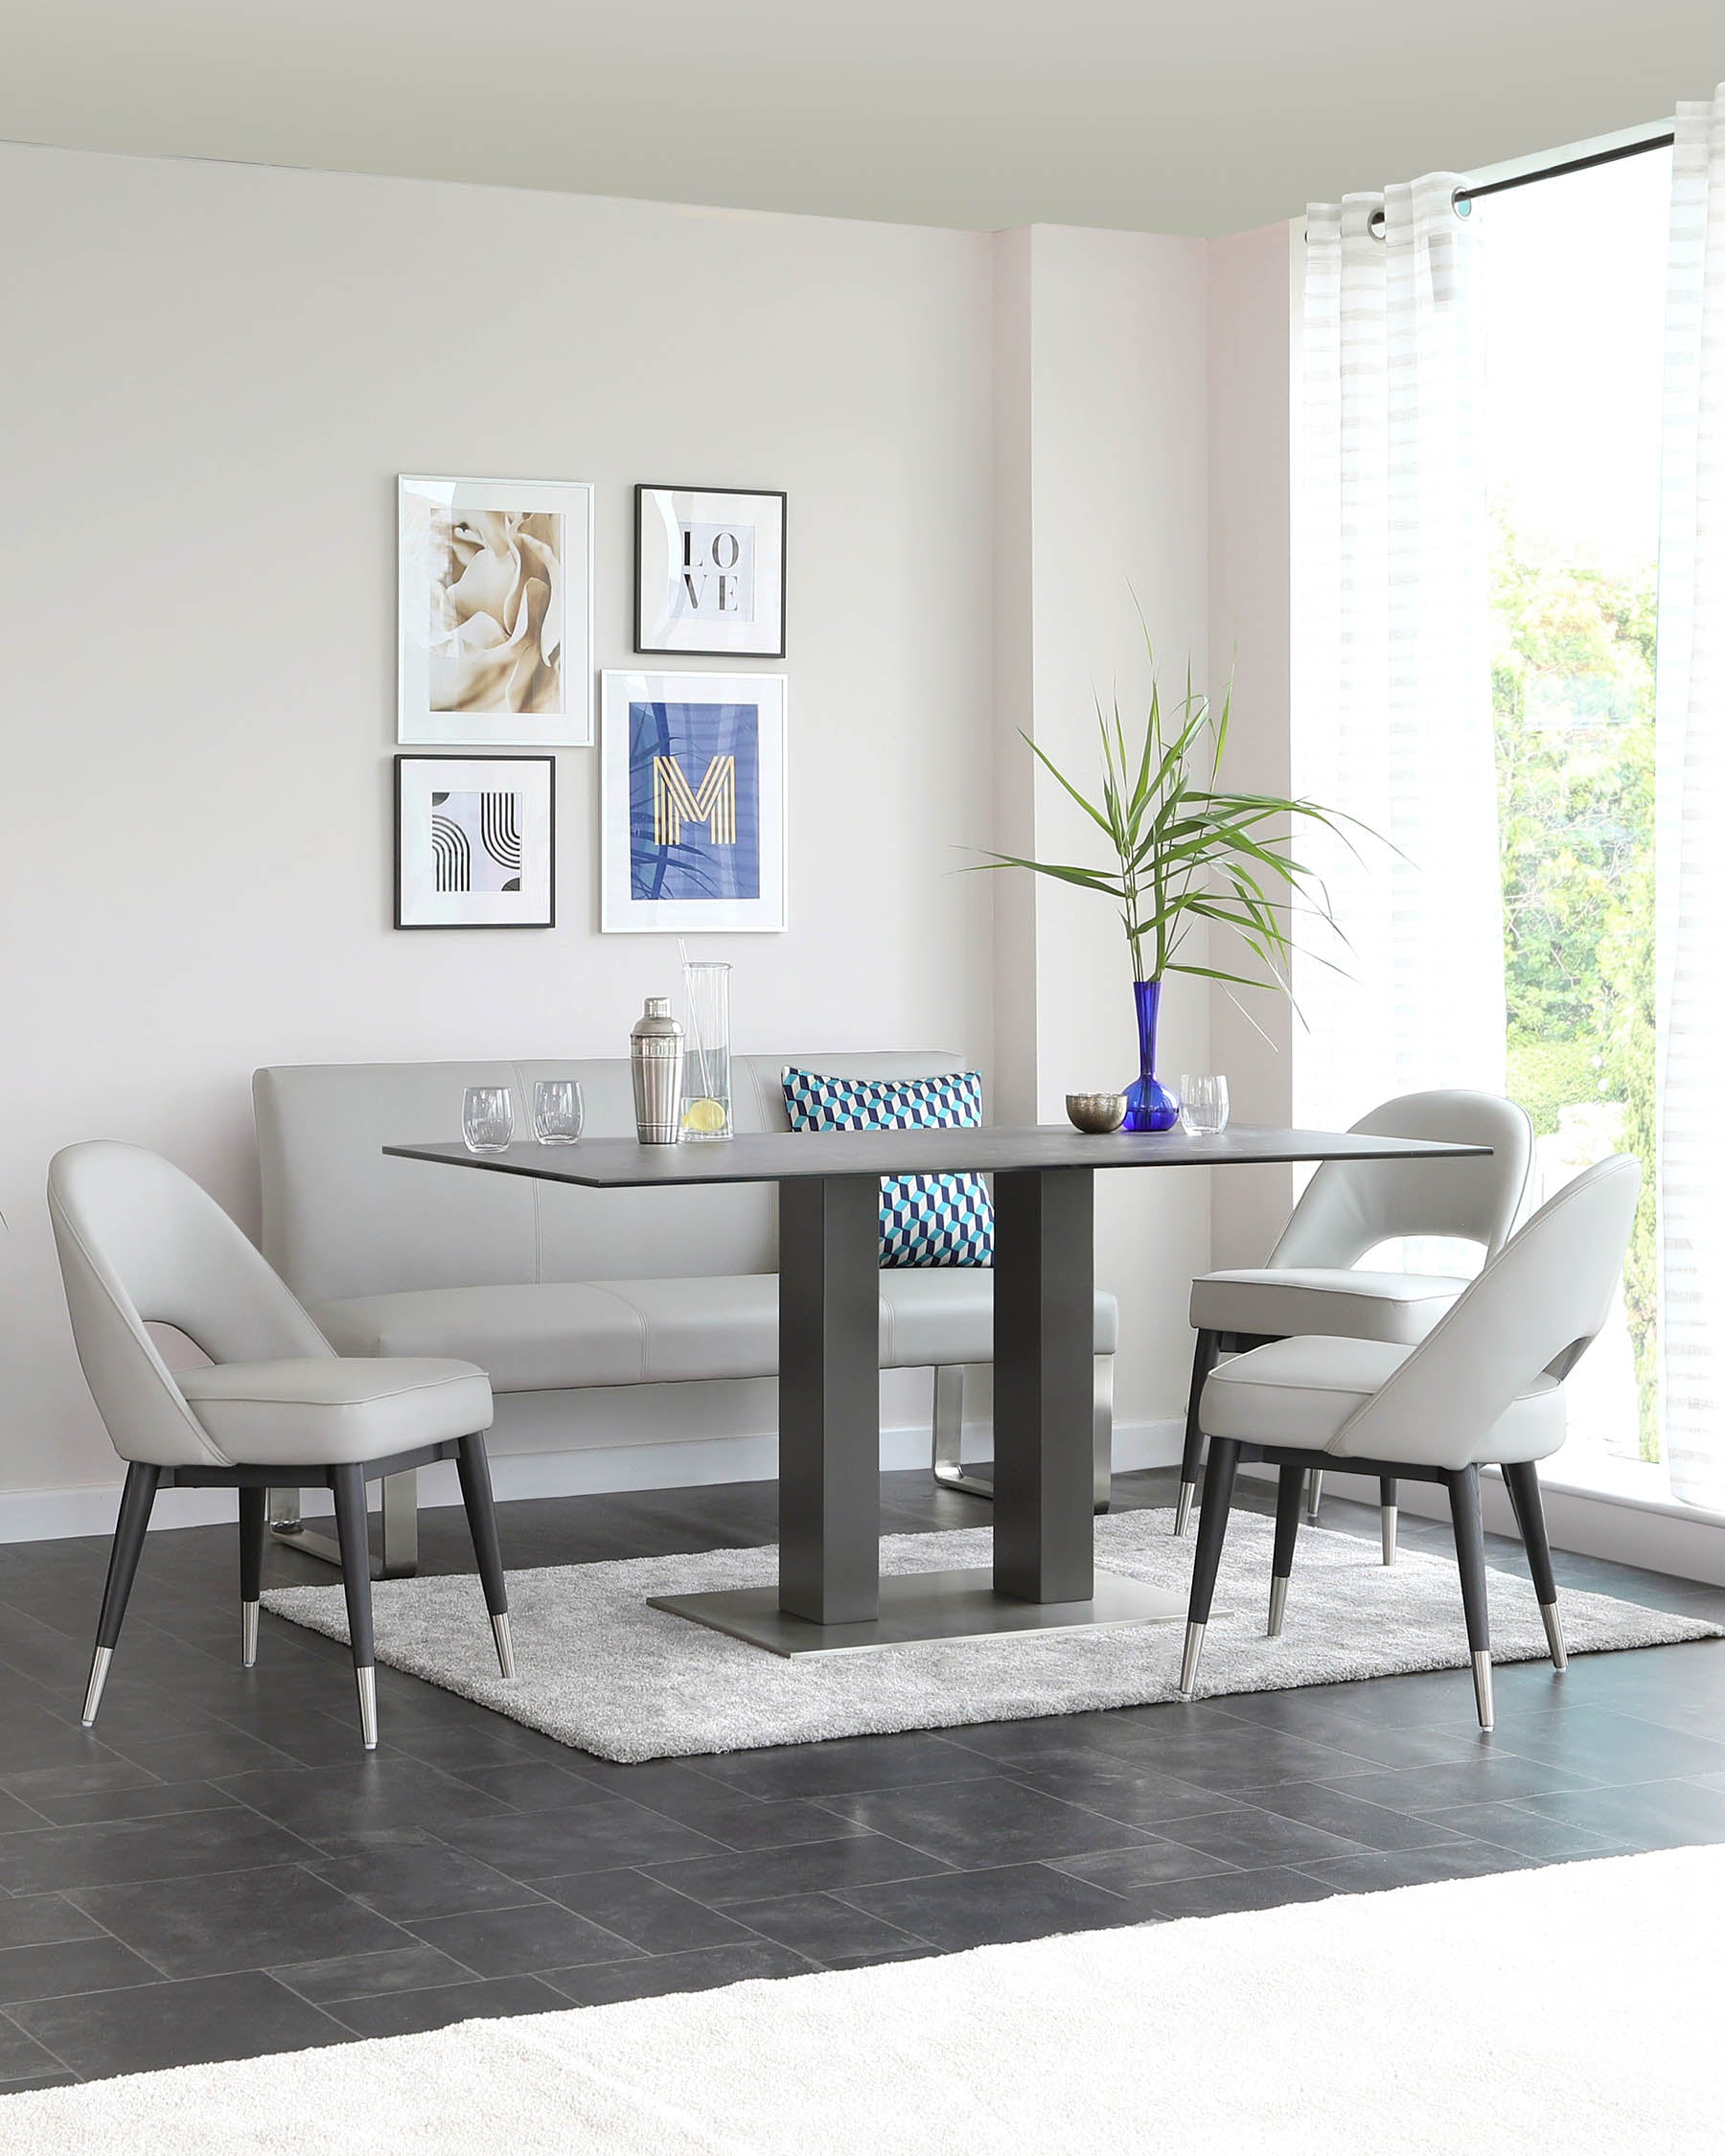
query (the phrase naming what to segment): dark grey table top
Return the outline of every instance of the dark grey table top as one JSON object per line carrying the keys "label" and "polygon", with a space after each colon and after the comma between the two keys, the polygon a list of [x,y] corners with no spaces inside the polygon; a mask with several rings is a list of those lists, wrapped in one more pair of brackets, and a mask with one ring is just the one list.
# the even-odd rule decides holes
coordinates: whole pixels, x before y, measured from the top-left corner
{"label": "dark grey table top", "polygon": [[459,1141],[384,1146],[390,1156],[599,1188],[701,1185],[836,1177],[1075,1168],[1102,1169],[1468,1157],[1489,1154],[1490,1147],[1338,1133],[1233,1126],[1217,1136],[1190,1137],[1181,1133],[1084,1135],[1061,1125],[1018,1128],[932,1129],[748,1135],[726,1140],[647,1146],[623,1138],[588,1138],[562,1147],[518,1141],[499,1154],[473,1155]]}

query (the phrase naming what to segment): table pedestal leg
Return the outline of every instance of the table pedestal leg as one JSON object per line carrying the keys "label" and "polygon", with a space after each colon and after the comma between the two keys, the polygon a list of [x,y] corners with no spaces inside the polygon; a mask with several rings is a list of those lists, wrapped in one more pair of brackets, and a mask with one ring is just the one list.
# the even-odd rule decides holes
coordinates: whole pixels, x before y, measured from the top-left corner
{"label": "table pedestal leg", "polygon": [[996,1494],[993,1573],[978,1566],[879,1577],[878,1191],[872,1177],[785,1182],[780,1189],[780,1576],[777,1584],[650,1596],[649,1605],[787,1656],[869,1651],[918,1642],[1171,1620],[1184,1617],[1184,1597],[1092,1568],[1093,1293],[1092,1169],[1003,1172],[996,1177]]}
{"label": "table pedestal leg", "polygon": [[872,1177],[786,1181],[779,1188],[779,1408],[780,1611],[818,1625],[872,1620],[879,1612],[879,1182]]}
{"label": "table pedestal leg", "polygon": [[1088,1169],[1013,1170],[996,1176],[994,1583],[999,1592],[1038,1603],[1083,1603],[1093,1594],[1092,1401],[1093,1315],[1093,1171]]}

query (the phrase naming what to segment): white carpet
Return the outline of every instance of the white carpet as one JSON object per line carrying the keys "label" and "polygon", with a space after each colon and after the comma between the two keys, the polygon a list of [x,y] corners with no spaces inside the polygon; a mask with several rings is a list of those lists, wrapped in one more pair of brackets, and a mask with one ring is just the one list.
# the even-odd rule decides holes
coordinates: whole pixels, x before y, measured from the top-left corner
{"label": "white carpet", "polygon": [[1721,2146],[1717,1914],[1725,1894],[1725,1851],[1710,1847],[1612,1859],[1171,1924],[1078,1935],[948,1957],[520,2019],[466,2024],[433,2033],[0,2099],[0,2149],[34,2156],[1693,2156]]}
{"label": "white carpet", "polygon": [[[648,1595],[754,1584],[777,1576],[771,1547],[512,1572],[510,1586],[518,1677],[501,1681],[476,1580],[465,1573],[376,1583],[377,1657],[575,1747],[619,1761],[702,1755],[844,1735],[1000,1721],[1162,1701],[1174,1695],[1182,1625],[979,1640],[791,1662],[646,1605]],[[1273,1536],[1271,1521],[1243,1512],[1231,1524],[1201,1674],[1204,1693],[1259,1691],[1467,1663],[1456,1565],[1410,1550],[1384,1569],[1375,1542],[1302,1527],[1283,1637],[1263,1637]],[[1597,1594],[1564,1592],[1560,1603],[1571,1654],[1722,1636],[1720,1627]],[[1097,1562],[1108,1570],[1185,1593],[1193,1542],[1171,1538],[1168,1511],[1135,1511],[1097,1519]],[[1488,1574],[1495,1656],[1503,1663],[1545,1657],[1547,1648],[1534,1596],[1526,1577]],[[881,1569],[895,1573],[987,1564],[989,1528],[885,1538]],[[343,1590],[334,1586],[275,1590],[263,1598],[275,1614],[346,1640]]]}

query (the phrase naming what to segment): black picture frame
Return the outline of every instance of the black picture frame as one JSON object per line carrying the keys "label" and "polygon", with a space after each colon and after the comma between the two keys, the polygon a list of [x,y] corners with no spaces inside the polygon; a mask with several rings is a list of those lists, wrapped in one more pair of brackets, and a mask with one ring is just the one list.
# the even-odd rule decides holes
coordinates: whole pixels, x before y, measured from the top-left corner
{"label": "black picture frame", "polygon": [[[632,628],[633,649],[639,655],[737,658],[752,661],[784,658],[786,651],[788,567],[788,493],[763,488],[694,486],[661,483],[637,483],[634,490],[634,557]],[[668,644],[645,641],[643,556],[644,504],[647,495],[662,493],[702,494],[778,503],[778,564],[777,641],[772,648],[687,643]]]}
{"label": "black picture frame", "polygon": [[[541,930],[557,925],[557,759],[553,753],[434,752],[411,749],[396,753],[393,762],[393,927],[398,930]],[[403,795],[407,766],[441,766],[539,765],[545,768],[546,806],[545,861],[546,888],[544,919],[512,921],[404,919]]]}

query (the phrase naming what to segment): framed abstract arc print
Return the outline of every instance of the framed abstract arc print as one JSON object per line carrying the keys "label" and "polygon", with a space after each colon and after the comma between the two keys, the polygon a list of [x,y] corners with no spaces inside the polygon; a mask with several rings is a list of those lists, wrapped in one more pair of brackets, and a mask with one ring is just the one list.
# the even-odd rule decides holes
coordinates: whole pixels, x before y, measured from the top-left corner
{"label": "framed abstract arc print", "polygon": [[399,611],[399,741],[419,745],[542,746],[592,745],[592,488],[585,483],[402,477],[398,487]]}
{"label": "framed abstract arc print", "polygon": [[609,931],[694,933],[782,930],[786,925],[786,688],[783,677],[618,672],[602,677],[602,929]]}
{"label": "framed abstract arc print", "polygon": [[781,491],[696,489],[642,485],[635,489],[635,648],[638,653],[779,658],[785,654],[785,564],[787,499]]}
{"label": "framed abstract arc print", "polygon": [[396,758],[396,925],[397,929],[549,928],[555,923],[555,759],[548,755],[461,757],[402,754]]}

